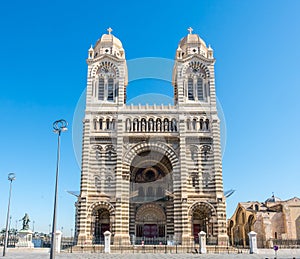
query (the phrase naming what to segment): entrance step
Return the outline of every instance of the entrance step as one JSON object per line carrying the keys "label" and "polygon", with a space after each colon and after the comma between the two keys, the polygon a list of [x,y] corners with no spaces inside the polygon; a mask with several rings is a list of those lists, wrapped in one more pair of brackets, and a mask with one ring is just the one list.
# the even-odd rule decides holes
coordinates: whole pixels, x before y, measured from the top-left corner
{"label": "entrance step", "polygon": [[[174,254],[179,253],[192,253],[197,254],[199,251],[199,245],[188,246],[174,245],[145,245],[125,246],[111,245],[111,253],[170,253]],[[77,245],[72,247],[72,253],[73,252],[80,253],[104,253],[104,245]],[[228,246],[213,246],[207,245],[207,254],[236,254],[240,253],[240,250],[234,247]],[[70,248],[66,248],[64,252],[70,252],[71,250]],[[243,253],[250,253],[246,249]]]}

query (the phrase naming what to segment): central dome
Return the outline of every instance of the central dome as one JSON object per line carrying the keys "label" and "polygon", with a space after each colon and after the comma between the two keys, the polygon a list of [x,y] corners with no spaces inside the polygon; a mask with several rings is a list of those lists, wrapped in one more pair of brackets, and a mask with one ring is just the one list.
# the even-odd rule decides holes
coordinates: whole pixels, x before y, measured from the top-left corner
{"label": "central dome", "polygon": [[265,201],[265,203],[271,202],[275,203],[273,202],[280,202],[281,200],[281,199],[275,196],[274,197],[274,193],[272,196]]}

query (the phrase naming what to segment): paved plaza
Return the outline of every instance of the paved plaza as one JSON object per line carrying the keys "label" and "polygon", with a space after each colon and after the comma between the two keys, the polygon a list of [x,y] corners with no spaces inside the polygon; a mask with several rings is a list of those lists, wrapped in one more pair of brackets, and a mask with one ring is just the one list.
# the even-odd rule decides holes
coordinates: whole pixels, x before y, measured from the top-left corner
{"label": "paved plaza", "polygon": [[[275,258],[274,252],[271,250],[261,250],[259,254],[195,254],[163,254],[159,253],[153,254],[142,254],[144,253],[136,254],[114,254],[92,253],[61,253],[56,255],[57,259],[69,258],[80,259],[82,258],[87,259],[101,258],[106,259],[170,259],[179,259],[208,258],[206,259],[215,258],[220,258],[252,259],[266,259]],[[29,251],[13,249],[8,249],[6,256],[7,259],[44,259],[49,258],[49,249],[33,249]],[[300,249],[293,249],[289,250],[282,250],[278,252],[277,259],[291,259],[295,258],[300,259]],[[0,249],[1,255],[2,257],[2,249]]]}

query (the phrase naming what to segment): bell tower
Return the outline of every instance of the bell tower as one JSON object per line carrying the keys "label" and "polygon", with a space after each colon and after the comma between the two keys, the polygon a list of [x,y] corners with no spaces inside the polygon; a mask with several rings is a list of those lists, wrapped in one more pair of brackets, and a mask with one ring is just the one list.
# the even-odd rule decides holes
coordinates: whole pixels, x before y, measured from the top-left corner
{"label": "bell tower", "polygon": [[112,28],[107,28],[108,34],[103,34],[101,38],[96,42],[95,47],[91,47],[88,51],[88,60],[87,58],[88,70],[87,99],[86,98],[87,108],[92,105],[110,106],[123,105],[126,100],[127,72],[127,68],[124,49],[123,49],[121,41],[112,34]]}
{"label": "bell tower", "polygon": [[[218,116],[216,99],[214,66],[215,62],[212,48],[206,44],[202,38],[198,35],[193,33],[193,29],[189,27],[187,36],[181,39],[176,50],[173,72],[174,102],[178,108],[180,127],[179,136],[180,150],[181,194],[182,200],[187,202],[182,204],[182,211],[185,212],[181,215],[182,233],[182,237],[183,243],[188,241],[191,235],[197,241],[197,236],[200,231],[204,231],[209,239],[213,240],[214,243],[223,244],[227,243],[226,228],[226,221],[225,200],[223,192],[222,167],[222,163],[220,137],[220,120]],[[209,208],[205,206],[209,203]]]}
{"label": "bell tower", "polygon": [[121,190],[122,172],[122,145],[123,141],[122,137],[123,127],[119,112],[124,107],[126,100],[126,88],[128,80],[127,69],[125,54],[121,41],[112,34],[112,28],[107,28],[108,33],[102,35],[95,45],[88,50],[87,64],[88,64],[85,116],[83,122],[82,165],[80,195],[77,204],[77,216],[76,223],[78,243],[87,242],[87,243],[94,242],[98,244],[102,242],[104,232],[108,230],[114,233],[114,238],[121,234],[126,225],[119,224],[115,224],[115,219],[122,218],[123,208],[116,200],[120,200],[117,195],[122,196]]}
{"label": "bell tower", "polygon": [[204,41],[196,34],[192,34],[193,28],[188,28],[189,34],[180,41],[176,51],[174,71],[173,72],[173,82],[175,89],[175,103],[182,105],[199,105],[206,106],[211,104],[211,94],[214,95],[214,86],[211,88],[214,78],[213,71],[215,60],[213,57],[213,51],[210,46],[208,48]]}

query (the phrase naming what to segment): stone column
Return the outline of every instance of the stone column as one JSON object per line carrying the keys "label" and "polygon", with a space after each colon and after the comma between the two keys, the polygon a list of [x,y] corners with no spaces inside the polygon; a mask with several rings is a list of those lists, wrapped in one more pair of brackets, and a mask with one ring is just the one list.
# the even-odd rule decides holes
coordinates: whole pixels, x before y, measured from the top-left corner
{"label": "stone column", "polygon": [[105,247],[104,248],[104,253],[110,253],[110,249],[111,237],[111,232],[107,231],[105,231],[104,234]]}
{"label": "stone column", "polygon": [[257,254],[258,250],[257,249],[257,233],[253,231],[252,231],[248,233],[249,239],[250,250],[250,254]]}
{"label": "stone column", "polygon": [[62,232],[60,230],[56,230],[55,237],[55,249],[56,253],[60,253],[61,249],[61,242]]}
{"label": "stone column", "polygon": [[206,246],[206,233],[203,231],[202,231],[198,233],[199,241],[200,250],[199,251],[200,254],[205,254],[207,253]]}

